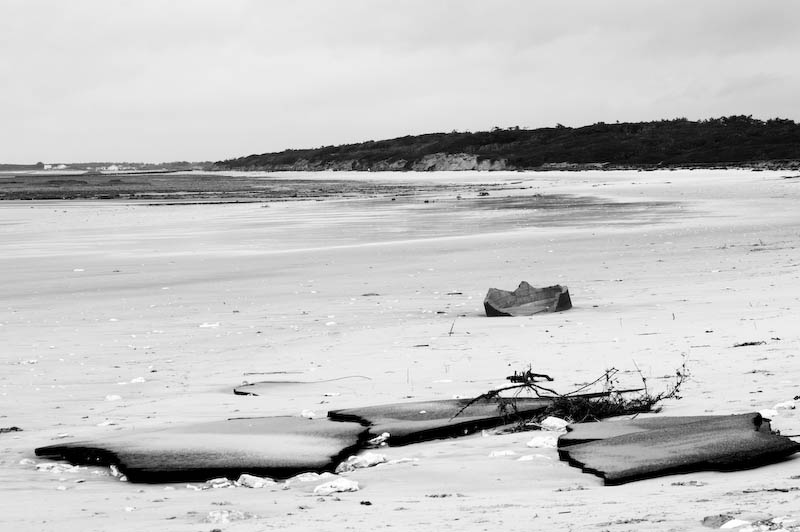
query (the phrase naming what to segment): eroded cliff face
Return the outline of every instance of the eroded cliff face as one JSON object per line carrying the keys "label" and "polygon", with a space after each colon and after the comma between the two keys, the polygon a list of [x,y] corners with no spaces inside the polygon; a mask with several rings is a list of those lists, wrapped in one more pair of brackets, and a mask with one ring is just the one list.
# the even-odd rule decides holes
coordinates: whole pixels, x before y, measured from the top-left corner
{"label": "eroded cliff face", "polygon": [[411,169],[417,171],[486,171],[503,170],[507,169],[506,160],[495,161],[485,160],[479,161],[477,155],[463,154],[454,154],[438,153],[425,156],[421,159],[413,164]]}
{"label": "eroded cliff face", "polygon": [[247,167],[246,170],[277,171],[421,171],[492,171],[514,169],[507,165],[506,159],[496,160],[483,160],[479,161],[477,155],[436,153],[424,156],[418,160],[410,162],[404,159],[391,161],[385,160],[370,162],[357,159],[352,159],[341,161],[312,161],[305,159],[299,159],[290,164],[279,164]]}

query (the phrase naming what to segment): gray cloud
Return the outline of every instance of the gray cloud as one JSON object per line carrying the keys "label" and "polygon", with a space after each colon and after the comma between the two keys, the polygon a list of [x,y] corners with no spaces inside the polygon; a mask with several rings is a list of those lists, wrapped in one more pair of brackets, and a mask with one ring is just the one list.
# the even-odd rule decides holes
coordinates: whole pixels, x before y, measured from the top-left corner
{"label": "gray cloud", "polygon": [[0,7],[0,66],[5,78],[0,90],[0,161],[148,160],[215,159],[288,148],[334,144],[433,131],[476,130],[499,126],[581,125],[601,120],[645,120],[683,116],[694,118],[735,114],[800,119],[795,103],[800,77],[793,67],[800,50],[800,34],[791,28],[800,13],[800,4],[792,1],[565,1],[374,0],[262,1],[144,1],[81,0],[72,2],[6,0]]}

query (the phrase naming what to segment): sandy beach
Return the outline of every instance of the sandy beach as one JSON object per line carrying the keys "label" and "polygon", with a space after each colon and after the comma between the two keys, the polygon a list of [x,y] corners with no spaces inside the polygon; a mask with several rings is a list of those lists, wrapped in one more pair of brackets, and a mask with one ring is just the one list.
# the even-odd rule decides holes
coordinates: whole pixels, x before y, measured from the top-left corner
{"label": "sandy beach", "polygon": [[[73,439],[96,438],[126,431],[245,416],[288,415],[381,403],[471,396],[504,384],[506,375],[529,368],[555,377],[554,388],[566,392],[616,366],[622,386],[638,385],[637,365],[655,390],[665,385],[685,358],[691,375],[679,399],[663,403],[664,415],[728,414],[770,410],[800,394],[800,210],[800,179],[786,179],[792,172],[733,170],[641,172],[475,172],[302,174],[298,177],[374,183],[368,194],[307,200],[212,204],[117,201],[11,201],[0,203],[0,366],[0,427],[19,426],[23,431],[0,434],[0,529],[36,531],[243,530],[701,530],[704,517],[725,513],[747,521],[790,515],[800,523],[800,457],[749,471],[669,476],[613,487],[558,460],[556,449],[526,446],[537,433],[485,434],[379,450],[389,458],[413,460],[348,473],[362,490],[333,497],[317,497],[314,482],[264,489],[231,488],[196,491],[183,484],[143,485],[119,481],[105,468],[53,471],[37,469],[36,447]],[[536,285],[567,284],[575,307],[567,312],[520,318],[486,318],[481,301],[490,287],[512,290],[522,279]],[[327,390],[316,385],[289,395],[237,396],[231,390],[242,383],[277,379],[315,381],[363,375]],[[772,415],[773,427],[788,435],[800,435],[798,411],[780,407]],[[297,174],[267,174],[264,178],[289,181]]]}

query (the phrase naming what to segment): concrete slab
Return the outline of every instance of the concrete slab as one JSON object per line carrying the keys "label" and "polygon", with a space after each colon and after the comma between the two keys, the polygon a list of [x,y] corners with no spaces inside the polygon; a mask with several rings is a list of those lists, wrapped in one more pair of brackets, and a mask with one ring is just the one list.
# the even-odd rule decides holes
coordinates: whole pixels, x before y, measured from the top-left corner
{"label": "concrete slab", "polygon": [[296,393],[300,392],[309,395],[316,395],[349,393],[357,390],[359,384],[368,383],[371,379],[364,376],[350,376],[334,379],[315,381],[305,381],[279,380],[263,381],[240,385],[234,388],[234,395],[247,395],[264,396],[289,393]]}
{"label": "concrete slab", "polygon": [[513,292],[494,288],[489,289],[484,300],[485,314],[490,317],[503,316],[527,316],[547,312],[559,312],[572,308],[571,298],[567,287],[559,285],[537,288],[524,281]]}
{"label": "concrete slab", "polygon": [[461,399],[409,402],[329,411],[329,418],[333,420],[357,422],[369,427],[369,433],[372,438],[387,432],[391,435],[387,442],[392,445],[402,445],[434,439],[461,436],[480,430],[514,422],[522,417],[542,411],[552,402],[545,398],[517,398],[513,407],[511,399],[504,399],[499,403],[493,399],[479,401],[468,407],[458,417],[453,417],[469,403],[470,399]]}
{"label": "concrete slab", "polygon": [[89,441],[80,441],[42,447],[35,450],[37,456],[67,460],[75,464],[94,465],[116,465],[131,481],[151,483],[159,482],[202,481],[223,476],[234,478],[243,473],[280,478],[287,478],[300,472],[333,470],[338,462],[354,452],[365,439],[367,430],[357,423],[338,423],[323,419],[307,419],[295,417],[265,417],[261,418],[240,418],[159,430],[133,431],[117,436]]}
{"label": "concrete slab", "polygon": [[[785,437],[774,434],[758,413],[740,415],[688,418],[688,422],[682,424],[677,417],[667,421],[664,426],[656,428],[657,422],[651,422],[652,429],[632,426],[636,431],[575,445],[563,446],[559,449],[559,456],[573,465],[603,478],[606,485],[615,485],[642,479],[671,474],[704,470],[716,470],[720,471],[746,469],[781,460],[800,450],[800,444]],[[613,422],[601,422],[591,425],[613,425]],[[595,436],[600,434],[599,429],[589,429],[595,431]],[[613,430],[606,434],[616,434]]]}

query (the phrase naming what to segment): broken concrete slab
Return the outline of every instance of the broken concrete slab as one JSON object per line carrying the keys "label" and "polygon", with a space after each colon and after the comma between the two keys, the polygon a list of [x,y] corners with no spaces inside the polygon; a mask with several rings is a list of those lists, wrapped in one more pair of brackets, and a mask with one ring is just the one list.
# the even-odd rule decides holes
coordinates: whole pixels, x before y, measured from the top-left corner
{"label": "broken concrete slab", "polygon": [[290,393],[295,394],[299,392],[308,395],[338,395],[342,393],[353,392],[359,384],[368,383],[371,379],[365,376],[348,376],[335,379],[316,381],[294,381],[282,380],[262,381],[244,384],[234,388],[234,394],[239,395],[265,396]]}
{"label": "broken concrete slab", "polygon": [[[756,413],[729,416],[707,416],[688,418],[672,418],[663,422],[661,427],[654,421],[650,423],[651,427],[643,427],[641,423],[627,423],[615,428],[597,427],[586,430],[585,437],[607,436],[583,443],[565,446],[559,441],[559,456],[574,466],[603,478],[606,485],[615,485],[642,479],[671,474],[709,470],[721,471],[746,469],[781,460],[800,450],[800,444],[771,432],[768,422]],[[585,425],[613,425],[619,422],[597,422]],[[580,425],[572,425],[572,432],[584,431]],[[626,425],[632,431],[623,434]]]}
{"label": "broken concrete slab", "polygon": [[528,316],[540,313],[565,311],[572,308],[571,298],[567,287],[559,285],[537,288],[524,281],[522,281],[516,290],[512,291],[490,288],[484,300],[485,314],[490,317],[501,316]]}
{"label": "broken concrete slab", "polygon": [[331,420],[357,422],[369,427],[370,437],[378,437],[385,433],[390,435],[386,441],[391,445],[402,445],[435,439],[460,436],[514,422],[522,418],[545,410],[553,402],[546,398],[496,398],[494,399],[482,399],[467,407],[472,399],[461,399],[409,402],[330,411],[328,415]]}
{"label": "broken concrete slab", "polygon": [[236,478],[243,473],[278,478],[287,478],[298,473],[309,471],[333,471],[337,464],[355,452],[366,439],[367,431],[362,425],[355,423],[339,423],[324,419],[315,420],[293,417],[265,417],[261,418],[239,418],[159,430],[131,431],[125,434],[96,440],[72,442],[36,448],[35,455],[56,459],[64,459],[74,464],[95,465],[115,465],[130,481],[147,483],[189,481],[203,481],[218,477]]}
{"label": "broken concrete slab", "polygon": [[[567,432],[560,437],[558,443],[559,448],[598,440],[602,440],[626,434],[671,427],[677,425],[682,425],[698,421],[717,419],[721,416],[698,416],[676,417],[659,416],[649,417],[638,416],[633,418],[626,417],[624,418],[608,419],[596,422],[574,423],[566,426]],[[746,419],[743,423],[750,423]]]}

